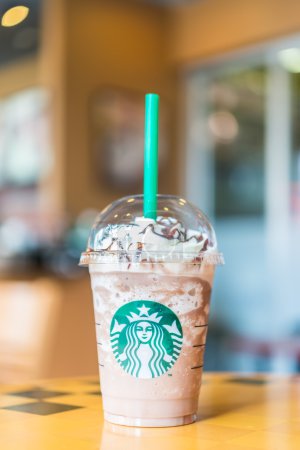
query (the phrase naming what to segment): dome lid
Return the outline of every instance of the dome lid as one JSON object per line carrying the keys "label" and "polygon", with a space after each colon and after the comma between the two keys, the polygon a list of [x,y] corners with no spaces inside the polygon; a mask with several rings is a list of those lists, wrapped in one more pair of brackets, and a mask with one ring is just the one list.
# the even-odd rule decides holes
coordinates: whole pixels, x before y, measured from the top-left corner
{"label": "dome lid", "polygon": [[170,262],[183,260],[194,262],[203,260],[211,264],[223,264],[223,257],[218,252],[215,232],[208,219],[203,212],[184,199],[176,196],[168,195],[157,195],[157,220],[143,218],[143,195],[136,195],[122,198],[107,206],[97,217],[91,230],[86,251],[81,256],[80,264],[84,265],[92,263],[105,263],[112,260],[143,261],[157,261]]}

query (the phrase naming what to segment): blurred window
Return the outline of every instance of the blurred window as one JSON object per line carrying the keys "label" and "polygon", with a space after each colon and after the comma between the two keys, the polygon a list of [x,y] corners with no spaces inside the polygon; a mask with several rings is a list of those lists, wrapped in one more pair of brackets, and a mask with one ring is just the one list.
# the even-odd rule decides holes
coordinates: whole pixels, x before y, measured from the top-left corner
{"label": "blurred window", "polygon": [[40,180],[49,170],[51,163],[51,155],[49,149],[49,145],[47,125],[48,96],[46,91],[40,88],[31,88],[0,100],[0,190],[11,188],[28,187],[33,187],[37,185]]}
{"label": "blurred window", "polygon": [[262,67],[245,70],[216,78],[210,86],[209,94],[211,111],[208,118],[208,124],[213,142],[215,154],[215,216],[220,217],[239,215],[262,215],[264,207],[264,139],[265,125],[264,121],[265,107],[265,89],[266,69]]}
{"label": "blurred window", "polygon": [[50,147],[49,130],[49,94],[45,89],[38,87],[32,87],[5,97],[0,98],[0,256],[5,258],[28,251],[37,246],[40,238],[39,233],[39,226],[41,211],[41,184],[52,168],[52,151]]}

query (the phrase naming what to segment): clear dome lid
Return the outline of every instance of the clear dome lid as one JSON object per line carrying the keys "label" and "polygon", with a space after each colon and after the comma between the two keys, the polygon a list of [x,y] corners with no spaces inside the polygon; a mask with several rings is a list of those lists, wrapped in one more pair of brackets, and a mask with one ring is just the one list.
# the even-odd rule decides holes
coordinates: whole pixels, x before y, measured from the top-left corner
{"label": "clear dome lid", "polygon": [[208,219],[203,212],[184,199],[176,196],[166,195],[157,195],[157,220],[143,218],[143,195],[136,195],[122,198],[107,206],[97,217],[91,230],[86,251],[81,254],[80,265],[110,262],[114,260],[118,261],[151,262],[155,261],[170,262],[182,260],[196,262],[202,260],[212,264],[223,264],[223,256],[218,252],[215,232]]}

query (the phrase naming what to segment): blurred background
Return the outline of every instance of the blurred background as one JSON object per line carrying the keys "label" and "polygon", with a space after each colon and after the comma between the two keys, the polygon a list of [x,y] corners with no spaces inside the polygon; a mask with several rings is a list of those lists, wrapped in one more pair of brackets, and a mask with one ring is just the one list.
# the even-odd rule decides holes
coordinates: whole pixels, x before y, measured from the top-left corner
{"label": "blurred background", "polygon": [[205,364],[206,370],[268,371],[291,373],[300,372],[300,4],[292,0],[126,0],[2,0],[0,8],[0,382],[17,382],[43,377],[97,374],[96,346],[91,294],[87,270],[78,267],[79,254],[85,247],[89,228],[97,212],[119,197],[142,191],[143,139],[143,102],[146,91],[161,94],[160,192],[182,195],[205,211],[213,222],[227,264],[217,271]]}

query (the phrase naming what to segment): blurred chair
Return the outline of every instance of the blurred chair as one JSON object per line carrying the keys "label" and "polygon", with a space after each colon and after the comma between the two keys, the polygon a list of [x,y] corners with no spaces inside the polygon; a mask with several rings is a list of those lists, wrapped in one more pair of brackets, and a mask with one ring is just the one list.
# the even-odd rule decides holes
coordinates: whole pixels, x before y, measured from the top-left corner
{"label": "blurred chair", "polygon": [[298,373],[300,357],[300,341],[299,337],[288,337],[285,339],[271,341],[255,339],[239,336],[235,336],[228,339],[228,350],[238,358],[238,367],[244,371],[269,371],[277,373]]}
{"label": "blurred chair", "polygon": [[31,281],[0,281],[0,382],[18,382],[40,377],[45,370],[48,360],[47,353],[52,345],[58,315],[61,293],[56,283],[48,279],[39,279]]}
{"label": "blurred chair", "polygon": [[85,276],[77,279],[68,280],[53,276],[31,280],[21,281],[0,281],[0,382],[11,383],[24,382],[39,378],[46,378],[70,376],[83,376],[96,374],[98,369],[93,308],[89,278]]}

